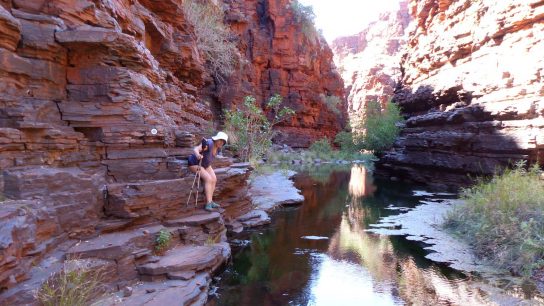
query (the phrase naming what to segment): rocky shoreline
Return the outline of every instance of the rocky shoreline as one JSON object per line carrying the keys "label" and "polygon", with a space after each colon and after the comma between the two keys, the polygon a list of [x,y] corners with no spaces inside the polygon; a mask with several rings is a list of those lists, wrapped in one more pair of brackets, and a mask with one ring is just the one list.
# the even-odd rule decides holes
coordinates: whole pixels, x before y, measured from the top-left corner
{"label": "rocky shoreline", "polygon": [[[183,305],[203,305],[207,300],[212,276],[218,272],[223,265],[227,264],[231,256],[230,241],[229,237],[234,236],[244,230],[265,225],[270,223],[269,212],[281,206],[302,204],[304,198],[294,186],[290,179],[297,173],[293,171],[277,172],[256,176],[249,185],[248,193],[254,208],[248,213],[226,222],[223,213],[215,212],[208,214],[197,214],[175,223],[186,226],[198,225],[210,228],[212,223],[224,224],[229,236],[220,238],[222,242],[209,245],[209,240],[203,245],[181,246],[170,250],[156,262],[152,262],[139,268],[140,273],[145,273],[143,279],[148,281],[139,283],[132,289],[134,293],[125,298],[126,289],[122,290],[99,303],[101,305],[172,305],[181,301]],[[165,274],[167,280],[160,283],[149,281],[164,280]],[[207,232],[208,238],[213,232]]]}
{"label": "rocky shoreline", "polygon": [[[415,195],[421,198],[420,204],[414,208],[396,207],[392,206],[387,209],[400,211],[402,213],[381,218],[378,223],[370,225],[370,229],[365,231],[379,235],[398,236],[405,236],[407,240],[416,241],[425,244],[422,248],[429,253],[424,257],[434,262],[445,264],[454,269],[474,276],[473,284],[488,295],[491,301],[499,305],[527,305],[524,303],[540,303],[543,295],[542,282],[536,279],[534,288],[528,289],[526,281],[519,277],[514,277],[510,275],[509,271],[501,270],[482,260],[475,255],[472,247],[465,242],[443,229],[441,225],[447,213],[456,206],[462,204],[463,201],[442,196],[450,194],[421,192]],[[518,294],[520,290],[533,297],[527,300]],[[510,285],[505,287],[505,283]]]}
{"label": "rocky shoreline", "polygon": [[[1,295],[2,305],[35,305],[35,291],[52,275],[66,268],[66,262],[87,268],[98,269],[104,271],[102,280],[111,294],[99,301],[97,305],[161,305],[174,304],[183,301],[183,305],[202,305],[206,302],[210,283],[213,275],[229,260],[231,251],[227,235],[235,235],[245,229],[263,225],[270,222],[267,212],[281,205],[301,204],[304,199],[289,178],[293,176],[294,172],[288,174],[276,173],[257,176],[249,186],[248,194],[254,203],[251,210],[244,215],[234,218],[229,215],[228,205],[219,211],[210,213],[198,209],[189,215],[126,230],[114,231],[113,227],[96,237],[81,241],[71,240],[65,242],[55,251],[53,256],[31,269],[28,280],[21,285],[8,290]],[[170,232],[172,238],[167,251],[161,255],[154,253],[154,239],[161,230]],[[124,208],[130,207],[132,214],[150,210],[152,206],[130,205],[131,201],[126,200]],[[233,164],[229,170],[217,170],[218,174],[240,171],[246,172],[245,164]],[[154,199],[153,202],[164,214],[166,201],[162,192],[162,199]],[[146,195],[145,188],[139,188],[140,193],[133,193],[134,198],[141,198]],[[268,192],[273,184],[274,194]],[[161,195],[155,190],[154,195]],[[123,225],[119,220],[117,226]],[[218,198],[227,201],[223,196]],[[221,186],[218,192],[222,193]]]}

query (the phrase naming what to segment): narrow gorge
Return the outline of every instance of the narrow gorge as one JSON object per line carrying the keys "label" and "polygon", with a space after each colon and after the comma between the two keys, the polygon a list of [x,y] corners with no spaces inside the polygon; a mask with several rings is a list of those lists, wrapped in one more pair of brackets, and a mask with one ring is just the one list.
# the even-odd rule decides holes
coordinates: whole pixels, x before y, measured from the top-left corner
{"label": "narrow gorge", "polygon": [[[530,290],[513,280],[513,289],[495,286],[487,275],[440,258],[425,232],[414,236],[395,218],[404,213],[436,219],[457,201],[460,187],[471,187],[477,177],[490,176],[521,162],[542,167],[544,136],[544,0],[401,0],[355,34],[330,40],[314,27],[316,15],[304,0],[0,0],[0,305],[43,305],[43,289],[54,285],[59,276],[80,269],[100,272],[100,305],[322,305],[363,303],[393,305],[511,305],[515,303],[544,303],[542,267],[532,281],[537,282]],[[230,111],[255,118],[265,120],[253,132],[262,135],[278,115],[265,104],[276,94],[293,114],[273,127],[266,152],[245,161],[231,145],[213,163],[218,182],[213,195],[222,206],[213,212],[205,211],[200,178],[189,171],[188,158],[203,139],[226,127],[225,113]],[[390,102],[399,107],[404,121],[397,124],[400,131],[392,146],[382,152],[359,149],[344,155],[336,138],[366,116],[366,106],[375,101],[384,108]],[[213,20],[198,18],[190,4],[219,19],[223,38],[212,42],[221,46],[213,57],[200,29],[211,29]],[[256,115],[244,104],[247,97],[255,97]],[[468,256],[471,265],[481,269],[478,257]],[[191,198],[198,178],[200,198]],[[463,255],[470,253],[470,246],[457,246]],[[238,135],[229,135],[230,145]]]}

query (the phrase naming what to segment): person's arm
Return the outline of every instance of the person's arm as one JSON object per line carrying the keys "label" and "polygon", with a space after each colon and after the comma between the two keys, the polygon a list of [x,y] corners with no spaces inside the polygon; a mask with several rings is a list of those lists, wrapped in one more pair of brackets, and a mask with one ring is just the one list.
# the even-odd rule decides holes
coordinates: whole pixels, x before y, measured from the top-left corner
{"label": "person's arm", "polygon": [[199,160],[203,158],[203,155],[200,153],[208,150],[208,143],[206,139],[202,139],[201,144],[195,147],[194,146],[194,151],[195,155]]}
{"label": "person's arm", "polygon": [[194,153],[197,158],[198,160],[199,158],[199,160],[203,158],[203,157],[200,153],[202,150],[202,146],[201,144],[195,147],[194,148]]}

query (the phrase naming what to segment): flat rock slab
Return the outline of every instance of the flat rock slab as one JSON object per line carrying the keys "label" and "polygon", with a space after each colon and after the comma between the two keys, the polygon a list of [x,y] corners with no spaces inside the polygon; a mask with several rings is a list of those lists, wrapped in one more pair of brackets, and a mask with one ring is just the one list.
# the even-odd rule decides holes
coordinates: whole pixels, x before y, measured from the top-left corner
{"label": "flat rock slab", "polygon": [[138,267],[139,273],[143,275],[150,275],[154,276],[159,275],[164,275],[175,272],[193,272],[206,270],[211,271],[215,270],[218,267],[230,256],[230,246],[226,243],[221,243],[208,246],[182,246],[169,250],[159,261],[142,265]]}
{"label": "flat rock slab", "polygon": [[211,212],[213,213],[198,214],[183,218],[172,220],[165,221],[166,226],[195,226],[207,224],[217,222],[221,217],[220,213],[216,212]]}
{"label": "flat rock slab", "polygon": [[123,232],[105,234],[92,239],[93,240],[84,241],[80,243],[68,250],[67,256],[72,256],[80,258],[84,258],[93,257],[105,259],[117,259],[123,257],[137,249],[146,246],[147,242],[152,243],[155,236],[164,227],[160,225]]}
{"label": "flat rock slab", "polygon": [[100,306],[115,305],[125,305],[129,306],[138,305],[154,306],[177,305],[203,305],[207,298],[207,290],[209,282],[209,277],[207,273],[202,273],[189,280],[171,280],[163,282],[149,283],[145,282],[134,287],[131,297],[122,297],[122,293],[118,293],[101,300],[95,304]]}
{"label": "flat rock slab", "polygon": [[257,209],[259,210],[253,210],[248,213],[237,218],[237,221],[241,223],[245,228],[250,228],[268,224],[272,222],[267,212],[266,211]]}
{"label": "flat rock slab", "polygon": [[168,279],[177,280],[189,280],[195,277],[196,273],[192,271],[188,271],[183,272],[171,272],[167,273],[167,275]]}
{"label": "flat rock slab", "polygon": [[278,171],[271,174],[267,174],[258,176],[253,179],[250,185],[249,190],[250,197],[257,208],[268,212],[281,205],[293,205],[300,204],[304,201],[304,197],[300,194],[299,190],[295,188],[294,184],[289,178],[293,176],[296,173],[292,171],[285,173]]}
{"label": "flat rock slab", "polygon": [[234,234],[238,234],[242,232],[244,227],[243,226],[241,222],[234,220],[225,224],[226,227],[228,232]]}

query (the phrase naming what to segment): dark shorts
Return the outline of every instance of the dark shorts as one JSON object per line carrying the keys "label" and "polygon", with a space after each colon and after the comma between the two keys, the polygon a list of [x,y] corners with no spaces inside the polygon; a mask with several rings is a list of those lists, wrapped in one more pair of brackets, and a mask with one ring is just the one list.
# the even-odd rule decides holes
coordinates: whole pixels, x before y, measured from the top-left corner
{"label": "dark shorts", "polygon": [[[189,156],[188,161],[188,166],[197,166],[199,165],[199,161],[196,156],[196,155],[193,154]],[[202,159],[201,167],[206,168],[207,168],[210,166],[210,162],[205,158]]]}

